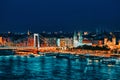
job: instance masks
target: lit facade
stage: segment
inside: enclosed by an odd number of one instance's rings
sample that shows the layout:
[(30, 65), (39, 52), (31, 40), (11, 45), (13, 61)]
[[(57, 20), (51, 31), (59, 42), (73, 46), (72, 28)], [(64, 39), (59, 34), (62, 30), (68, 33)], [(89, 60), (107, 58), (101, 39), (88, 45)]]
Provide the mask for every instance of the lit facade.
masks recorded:
[(92, 45), (92, 42), (89, 40), (83, 39), (82, 34), (82, 32), (77, 32), (79, 33), (74, 32), (73, 41), (73, 47), (76, 47), (86, 45)]
[(59, 38), (57, 41), (57, 46), (60, 47), (73, 47), (73, 39), (71, 38)]
[(0, 45), (4, 44), (3, 43), (3, 39), (4, 38), (0, 37)]
[(108, 38), (104, 38), (104, 45), (106, 45), (111, 49), (113, 49), (120, 48), (120, 41), (119, 41), (117, 46), (116, 41), (116, 37), (114, 36), (113, 35), (112, 40), (111, 42)]

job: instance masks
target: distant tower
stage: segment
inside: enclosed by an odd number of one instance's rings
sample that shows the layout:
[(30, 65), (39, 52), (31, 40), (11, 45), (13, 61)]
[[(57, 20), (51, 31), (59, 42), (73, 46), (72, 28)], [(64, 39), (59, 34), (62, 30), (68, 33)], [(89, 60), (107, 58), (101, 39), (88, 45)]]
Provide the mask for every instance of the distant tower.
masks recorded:
[(28, 29), (27, 35), (30, 35), (30, 31)]
[(77, 36), (76, 32), (74, 32), (73, 41), (76, 40), (77, 40)]
[(57, 46), (60, 47), (60, 38), (58, 38), (57, 41)]
[(104, 39), (104, 45), (107, 45), (108, 39), (106, 36)]
[(96, 30), (96, 34), (100, 33), (99, 32), (97, 27)]
[(82, 32), (78, 32), (78, 35), (79, 43), (82, 43), (83, 39), (82, 34)]
[(112, 41), (113, 45), (116, 45), (116, 38), (117, 37), (113, 36)]
[(77, 36), (76, 32), (74, 32), (73, 39), (73, 47), (77, 47), (77, 43), (76, 45), (77, 40)]

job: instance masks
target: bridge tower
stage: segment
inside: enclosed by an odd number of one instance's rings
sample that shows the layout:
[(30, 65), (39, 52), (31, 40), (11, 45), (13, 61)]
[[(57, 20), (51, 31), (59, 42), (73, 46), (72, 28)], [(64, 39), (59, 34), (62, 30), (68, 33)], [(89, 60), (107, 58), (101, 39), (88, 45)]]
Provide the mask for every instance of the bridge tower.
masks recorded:
[(34, 47), (38, 47), (39, 48), (40, 47), (40, 43), (39, 34), (38, 33), (34, 33)]

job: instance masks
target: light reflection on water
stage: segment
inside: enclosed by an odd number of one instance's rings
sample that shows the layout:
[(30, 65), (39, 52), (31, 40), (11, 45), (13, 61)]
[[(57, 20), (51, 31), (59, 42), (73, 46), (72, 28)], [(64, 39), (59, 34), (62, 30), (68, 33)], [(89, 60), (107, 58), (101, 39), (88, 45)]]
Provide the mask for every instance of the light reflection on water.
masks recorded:
[(26, 80), (40, 80), (44, 79), (55, 80), (67, 79), (68, 80), (87, 80), (102, 80), (111, 79), (109, 80), (117, 79), (115, 80), (119, 79), (120, 75), (120, 66), (118, 65), (110, 66), (102, 64), (100, 64), (97, 62), (92, 63), (92, 62), (88, 64), (86, 61), (74, 60), (65, 59), (61, 59), (55, 58), (52, 56), (47, 57), (47, 56), (34, 57), (20, 56), (15, 55), (12, 55), (8, 56), (0, 56), (0, 80), (6, 79), (11, 80), (9, 79)]

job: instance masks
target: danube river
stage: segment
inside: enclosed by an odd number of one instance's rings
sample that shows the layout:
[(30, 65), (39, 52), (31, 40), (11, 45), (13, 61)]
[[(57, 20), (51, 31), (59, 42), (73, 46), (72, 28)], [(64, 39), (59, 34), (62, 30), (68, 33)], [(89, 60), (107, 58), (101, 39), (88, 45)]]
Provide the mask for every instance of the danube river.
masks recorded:
[(0, 80), (5, 80), (3, 79), (10, 80), (118, 80), (120, 77), (120, 65), (118, 64), (110, 66), (106, 64), (101, 64), (98, 62), (90, 62), (88, 63), (87, 61), (83, 60), (82, 61), (78, 59), (73, 60), (61, 58), (56, 58), (53, 56), (46, 56), (32, 57), (26, 56), (10, 55), (6, 55), (2, 56), (1, 54), (0, 59)]

